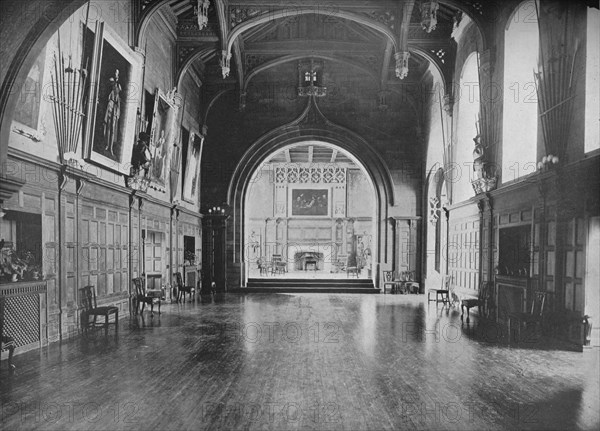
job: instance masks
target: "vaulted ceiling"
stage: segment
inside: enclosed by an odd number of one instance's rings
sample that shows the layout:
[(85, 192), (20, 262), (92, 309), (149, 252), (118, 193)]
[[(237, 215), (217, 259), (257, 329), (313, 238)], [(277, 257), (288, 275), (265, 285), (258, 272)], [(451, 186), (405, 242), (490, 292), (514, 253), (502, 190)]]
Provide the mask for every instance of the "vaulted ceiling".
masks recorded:
[[(332, 2), (317, 0), (212, 0), (208, 3), (208, 25), (200, 30), (198, 23), (198, 0), (143, 0), (142, 9), (167, 12), (176, 22), (178, 70), (200, 70), (205, 103), (226, 87), (237, 92), (241, 111), (249, 103), (273, 104), (283, 110), (300, 83), (298, 69), (300, 64), (312, 61), (319, 63), (320, 84), (327, 88), (327, 95), (319, 102), (323, 105), (339, 106), (351, 99), (340, 100), (341, 95), (353, 94), (370, 101), (381, 110), (398, 109), (398, 116), (415, 115), (415, 100), (404, 103), (395, 101), (407, 86), (420, 84), (432, 64), (450, 84), (456, 46), (451, 37), (454, 23), (461, 18), (461, 9), (471, 8), (476, 12), (478, 3), (464, 1), (464, 5), (455, 0), (437, 3), (437, 27), (427, 32), (422, 25), (423, 9), (431, 2), (408, 0), (399, 1), (381, 0), (344, 0)], [(399, 80), (396, 57), (404, 51), (409, 51), (408, 74)], [(231, 56), (228, 66), (228, 73), (224, 73), (224, 54), (229, 52)]]

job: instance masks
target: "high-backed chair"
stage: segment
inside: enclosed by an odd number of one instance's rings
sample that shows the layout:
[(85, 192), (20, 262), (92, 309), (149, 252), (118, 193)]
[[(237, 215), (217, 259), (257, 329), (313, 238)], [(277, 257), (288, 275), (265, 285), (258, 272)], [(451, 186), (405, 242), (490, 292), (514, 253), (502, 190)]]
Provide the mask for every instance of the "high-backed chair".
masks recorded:
[(176, 299), (178, 303), (183, 299), (184, 303), (186, 298), (186, 294), (189, 295), (190, 299), (195, 298), (195, 286), (191, 286), (183, 284), (182, 276), (180, 272), (175, 272), (174, 274), (177, 291), (177, 297)]
[(386, 294), (387, 292), (387, 286), (391, 286), (390, 291), (390, 293), (394, 293), (396, 291), (396, 287), (398, 282), (396, 279), (395, 275), (395, 271), (383, 271), (383, 293)]
[(13, 337), (4, 334), (4, 299), (0, 297), (0, 352), (8, 350), (8, 364), (9, 370), (12, 374), (16, 368), (13, 362), (13, 357), (14, 351), (16, 347), (16, 343)]
[[(89, 285), (79, 289), (80, 298), (82, 307), (81, 322), (83, 330), (87, 334), (88, 329), (99, 326), (105, 328), (105, 334), (108, 334), (109, 317), (114, 314), (114, 319), (112, 323), (115, 325), (115, 330), (118, 331), (119, 309), (115, 306), (104, 306), (98, 307), (96, 297), (95, 286)], [(97, 317), (99, 316), (104, 317), (104, 323), (97, 323)], [(90, 317), (92, 317), (93, 321), (90, 321)]]
[(466, 307), (467, 315), (467, 324), (470, 320), (469, 317), (470, 313), (470, 309), (474, 307), (478, 307), (479, 314), (480, 318), (484, 316), (484, 312), (488, 312), (489, 306), (491, 299), (493, 286), (493, 282), (483, 281), (482, 280), (479, 290), (477, 298), (473, 298), (463, 299), (461, 302), (461, 320), (463, 319), (464, 311)]
[(337, 273), (346, 271), (346, 264), (348, 257), (347, 255), (343, 254), (338, 254), (334, 264), (335, 269), (333, 270)]
[(151, 314), (153, 317), (153, 308), (155, 303), (159, 304), (158, 305), (158, 312), (160, 315), (161, 301), (161, 294), (158, 294), (159, 291), (152, 291), (148, 292), (145, 285), (145, 279), (142, 277), (133, 278), (133, 282), (136, 290), (136, 303), (135, 312), (137, 315), (139, 311), (140, 304), (142, 304), (141, 312), (143, 313), (146, 304), (150, 305), (151, 309)]
[(273, 253), (271, 262), (272, 266), (271, 268), (271, 272), (275, 274), (283, 274), (287, 272), (287, 264), (283, 259), (282, 255), (278, 254), (274, 254)]
[(508, 314), (508, 321), (509, 341), (512, 334), (512, 324), (517, 322), (516, 341), (520, 341), (521, 327), (523, 326), (527, 327), (532, 324), (534, 325), (534, 331), (536, 331), (540, 325), (544, 311), (546, 300), (548, 293), (541, 291), (536, 291), (529, 311), (523, 312), (513, 312)]
[[(430, 301), (441, 302), (450, 304), (450, 288), (452, 277), (449, 275), (443, 275), (442, 280), (440, 288), (438, 289), (433, 288), (428, 290), (428, 302)], [(434, 293), (436, 298), (431, 299), (431, 294)]]
[(263, 258), (259, 258), (257, 261), (257, 265), (259, 270), (259, 274), (262, 275), (268, 275), (269, 271), (269, 267), (268, 262), (266, 262)]
[(349, 274), (354, 274), (358, 279), (359, 277), (359, 270), (357, 264), (356, 256), (353, 252), (347, 257), (346, 264), (346, 270), (347, 278), (351, 275)]

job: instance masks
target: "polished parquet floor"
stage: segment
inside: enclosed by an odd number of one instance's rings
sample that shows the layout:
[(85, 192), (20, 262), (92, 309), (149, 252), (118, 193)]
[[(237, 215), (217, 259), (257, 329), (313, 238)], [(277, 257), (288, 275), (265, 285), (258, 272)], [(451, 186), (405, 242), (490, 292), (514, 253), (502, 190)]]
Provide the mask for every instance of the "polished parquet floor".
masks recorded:
[(229, 294), (219, 302), (164, 305), (162, 315), (122, 319), (118, 335), (99, 333), (86, 339), (80, 337), (15, 357), (17, 374), (9, 378), (4, 360), (0, 392), (1, 414), (0, 429), (105, 430), (121, 429), (142, 430), (378, 430), (599, 429), (599, 349), (574, 352), (535, 339), (518, 345), (503, 343), (501, 330), (472, 318), (470, 326), (461, 325), (459, 310), (427, 302), (422, 295), (280, 294)]

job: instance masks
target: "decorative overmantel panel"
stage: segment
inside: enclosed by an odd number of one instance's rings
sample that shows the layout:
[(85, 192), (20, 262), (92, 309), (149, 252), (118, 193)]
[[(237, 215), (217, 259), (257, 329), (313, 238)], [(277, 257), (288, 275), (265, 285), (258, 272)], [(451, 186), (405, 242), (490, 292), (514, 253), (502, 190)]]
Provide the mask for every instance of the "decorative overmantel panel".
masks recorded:
[(346, 184), (346, 168), (332, 165), (304, 164), (295, 163), (297, 164), (283, 164), (275, 167), (275, 183), (305, 183)]

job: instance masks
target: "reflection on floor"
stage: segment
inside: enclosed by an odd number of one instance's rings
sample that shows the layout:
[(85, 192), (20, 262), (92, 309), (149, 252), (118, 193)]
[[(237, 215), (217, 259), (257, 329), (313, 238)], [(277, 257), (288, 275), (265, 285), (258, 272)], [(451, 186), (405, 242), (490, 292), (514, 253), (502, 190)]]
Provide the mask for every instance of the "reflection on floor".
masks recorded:
[(583, 353), (555, 350), (540, 341), (516, 346), (498, 343), (503, 331), (492, 324), (480, 324), (475, 316), (470, 326), (461, 325), (459, 310), (426, 301), (423, 295), (266, 294), (245, 295), (229, 294), (222, 301), (202, 304), (166, 304), (161, 315), (124, 319), (117, 335), (81, 338), (15, 357), (18, 374), (8, 378), (4, 361), (2, 371), (0, 429), (98, 430), (103, 429), (311, 430), (486, 429), (599, 429), (599, 349), (587, 349)]

